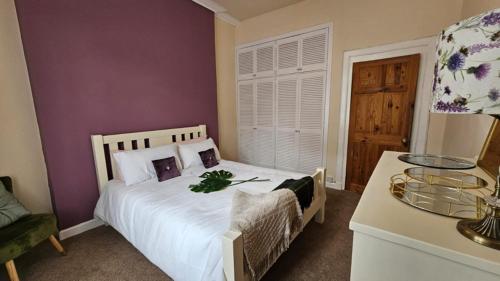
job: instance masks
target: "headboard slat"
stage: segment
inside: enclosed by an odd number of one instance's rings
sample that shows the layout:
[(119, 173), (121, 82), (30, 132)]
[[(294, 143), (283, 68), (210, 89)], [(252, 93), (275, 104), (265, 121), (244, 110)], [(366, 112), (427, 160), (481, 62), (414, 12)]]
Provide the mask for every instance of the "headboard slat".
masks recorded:
[(125, 141), (124, 144), (124, 149), (125, 151), (132, 150), (132, 141)]
[(137, 142), (137, 148), (140, 149), (144, 149), (145, 147), (145, 140), (143, 139), (138, 139)]
[(118, 172), (117, 165), (113, 156), (112, 157), (113, 153), (117, 152), (120, 150), (119, 145), (120, 142), (113, 142), (115, 143), (110, 143), (108, 144), (109, 146), (110, 159), (112, 171), (112, 178), (115, 178), (118, 174)]
[[(92, 135), (91, 138), (99, 190), (101, 193), (109, 180), (117, 175), (117, 168), (113, 158), (112, 154), (121, 148), (126, 151), (133, 149), (135, 145), (131, 145), (134, 140), (138, 149), (142, 149), (150, 147), (155, 147), (172, 143), (174, 135), (177, 142), (194, 138), (206, 138), (206, 125), (198, 125), (200, 126), (152, 131), (138, 132), (110, 135)], [(106, 159), (108, 159), (108, 165)]]

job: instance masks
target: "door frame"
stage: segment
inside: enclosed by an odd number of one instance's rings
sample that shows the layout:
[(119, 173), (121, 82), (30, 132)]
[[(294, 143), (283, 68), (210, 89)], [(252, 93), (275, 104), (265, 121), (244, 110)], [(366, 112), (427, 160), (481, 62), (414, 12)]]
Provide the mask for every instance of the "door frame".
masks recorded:
[(340, 185), (340, 189), (345, 189), (348, 142), (352, 79), (353, 63), (368, 61), (383, 59), (420, 53), (421, 58), (416, 93), (415, 105), (412, 126), (410, 149), (410, 153), (425, 153), (426, 149), (429, 118), (429, 110), (431, 103), (431, 94), (435, 54), (436, 36), (419, 39), (344, 52), (340, 112), (340, 119), (338, 133), (338, 139), (336, 171), (336, 184)]

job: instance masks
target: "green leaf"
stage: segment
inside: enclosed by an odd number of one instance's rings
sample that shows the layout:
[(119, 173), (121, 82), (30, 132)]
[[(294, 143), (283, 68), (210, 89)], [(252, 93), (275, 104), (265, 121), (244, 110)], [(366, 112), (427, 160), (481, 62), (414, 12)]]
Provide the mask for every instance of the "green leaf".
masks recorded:
[(198, 184), (189, 185), (190, 190), (194, 192), (199, 192), (208, 193), (222, 190), (229, 186), (233, 186), (247, 182), (258, 182), (269, 181), (269, 179), (260, 179), (260, 180), (256, 177), (246, 180), (236, 180), (232, 181), (228, 179), (233, 177), (233, 173), (223, 170), (213, 171), (204, 173), (199, 177), (204, 179)]
[(230, 172), (224, 170), (220, 170), (218, 171), (217, 170), (210, 172), (206, 172), (199, 177), (204, 178), (215, 178), (220, 179), (220, 178), (224, 179), (228, 179), (233, 177), (233, 174)]
[(190, 185), (189, 188), (194, 192), (199, 192), (208, 193), (223, 190), (233, 182), (228, 179), (233, 178), (233, 174), (227, 171), (221, 170), (218, 171), (206, 172), (199, 177), (204, 179), (198, 184), (194, 185)]

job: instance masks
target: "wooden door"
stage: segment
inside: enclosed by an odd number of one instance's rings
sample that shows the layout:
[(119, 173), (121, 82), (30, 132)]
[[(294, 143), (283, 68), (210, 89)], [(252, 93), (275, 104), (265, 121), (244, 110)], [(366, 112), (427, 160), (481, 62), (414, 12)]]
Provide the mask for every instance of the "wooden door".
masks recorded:
[(400, 151), (405, 152), (409, 151), (411, 128), (412, 123), (420, 58), (420, 54), (365, 62), (355, 63), (353, 67), (353, 73), (351, 99), (348, 144), (346, 186), (350, 191), (362, 192), (370, 177), (380, 157), (385, 150)]

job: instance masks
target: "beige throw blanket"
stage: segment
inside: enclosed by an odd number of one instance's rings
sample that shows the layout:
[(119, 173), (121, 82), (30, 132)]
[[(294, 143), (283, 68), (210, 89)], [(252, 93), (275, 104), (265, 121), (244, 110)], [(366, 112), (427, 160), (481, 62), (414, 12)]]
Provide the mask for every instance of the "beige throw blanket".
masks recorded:
[(286, 189), (282, 189), (268, 193), (253, 195), (237, 190), (233, 198), (231, 216), (231, 229), (236, 230), (241, 232), (243, 237), (243, 247), (247, 265), (253, 280), (259, 280), (275, 262), (282, 253), (287, 250), (291, 242), (303, 229), (303, 215), (297, 198), (293, 191)]

